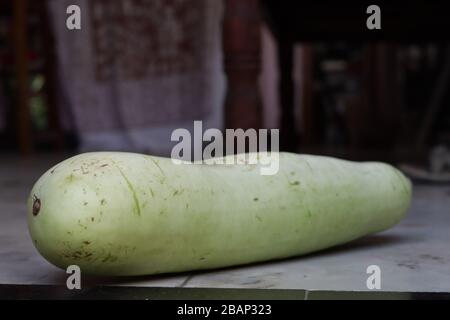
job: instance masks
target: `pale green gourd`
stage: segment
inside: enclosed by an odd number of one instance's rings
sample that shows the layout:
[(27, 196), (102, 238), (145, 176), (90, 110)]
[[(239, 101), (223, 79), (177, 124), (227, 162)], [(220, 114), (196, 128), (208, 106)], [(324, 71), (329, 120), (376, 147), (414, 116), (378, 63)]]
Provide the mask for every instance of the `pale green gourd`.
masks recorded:
[(85, 273), (104, 275), (142, 275), (224, 267), (299, 255), (341, 244), (365, 235), (385, 230), (400, 221), (409, 207), (412, 192), (410, 181), (395, 168), (384, 163), (358, 163), (326, 157), (279, 153), (279, 172), (274, 175), (261, 175), (260, 165), (176, 165), (170, 159), (131, 153), (99, 152), (78, 155), (57, 165), (43, 175), (32, 189), (28, 203), (28, 224), (32, 239), (39, 252), (50, 262), (62, 268), (75, 264)]

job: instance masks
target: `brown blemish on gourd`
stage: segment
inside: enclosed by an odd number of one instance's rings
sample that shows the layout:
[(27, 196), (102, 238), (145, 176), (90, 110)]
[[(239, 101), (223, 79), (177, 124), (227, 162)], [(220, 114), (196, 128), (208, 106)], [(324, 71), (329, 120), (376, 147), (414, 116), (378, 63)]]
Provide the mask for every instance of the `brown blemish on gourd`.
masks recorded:
[(51, 169), (50, 174), (54, 174), (56, 170), (59, 166), (60, 165), (57, 165), (55, 166)]
[(103, 258), (101, 262), (105, 263), (106, 262), (114, 262), (118, 260), (118, 257), (113, 255), (110, 253), (108, 253), (106, 257)]
[(78, 225), (82, 228), (84, 228), (86, 231), (87, 228), (88, 227), (82, 224), (80, 218), (78, 221)]
[(33, 205), (32, 212), (33, 216), (37, 216), (39, 214), (41, 207), (41, 200), (34, 195)]
[(77, 251), (73, 252), (65, 252), (60, 255), (68, 259), (79, 260), (91, 261), (93, 259), (89, 258), (93, 255), (92, 254), (91, 252), (83, 251)]
[(73, 173), (72, 173), (66, 177), (65, 180), (69, 183), (71, 183), (74, 179), (75, 177)]
[(184, 189), (180, 189), (182, 190), (176, 190), (173, 192), (173, 196), (181, 195), (184, 191)]

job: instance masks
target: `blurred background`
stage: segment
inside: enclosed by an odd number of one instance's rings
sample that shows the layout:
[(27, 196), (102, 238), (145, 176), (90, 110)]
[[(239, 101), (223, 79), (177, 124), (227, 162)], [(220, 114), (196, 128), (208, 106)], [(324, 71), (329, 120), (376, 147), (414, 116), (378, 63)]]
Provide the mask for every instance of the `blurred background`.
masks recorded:
[[(382, 7), (382, 23), (387, 32), (369, 32), (365, 27), (367, 16), (363, 5), (347, 7), (289, 2), (281, 5), (269, 0), (116, 0), (38, 0), (0, 0), (0, 155), (22, 159), (35, 155), (55, 155), (97, 150), (126, 150), (168, 156), (174, 143), (170, 141), (171, 130), (182, 127), (191, 128), (194, 120), (202, 120), (205, 127), (226, 128), (281, 128), (281, 150), (330, 155), (356, 160), (380, 160), (398, 163), (405, 162), (428, 168), (433, 154), (444, 162), (450, 138), (449, 43), (426, 30), (446, 30), (445, 10), (438, 6), (416, 7), (412, 1), (407, 13), (387, 4)], [(68, 30), (66, 8), (73, 3), (81, 8), (81, 30)]]

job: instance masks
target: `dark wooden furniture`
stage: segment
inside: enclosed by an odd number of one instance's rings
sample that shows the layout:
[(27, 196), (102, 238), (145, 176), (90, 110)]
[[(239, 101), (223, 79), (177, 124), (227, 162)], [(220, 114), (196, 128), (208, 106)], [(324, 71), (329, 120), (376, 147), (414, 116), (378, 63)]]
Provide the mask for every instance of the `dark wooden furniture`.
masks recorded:
[(259, 129), (262, 125), (262, 116), (258, 82), (261, 61), (260, 58), (260, 26), (261, 18), (258, 0), (226, 0), (225, 5), (225, 12), (223, 26), (223, 36), (224, 66), (227, 77), (227, 92), (225, 107), (225, 124), (226, 128), (252, 128)]
[[(277, 41), (278, 47), (280, 78), (279, 86), (281, 111), (280, 127), (281, 131), (281, 149), (295, 151), (300, 143), (304, 146), (318, 143), (313, 89), (314, 77), (314, 54), (311, 44), (317, 41), (331, 41), (342, 40), (369, 43), (364, 52), (363, 64), (360, 71), (363, 83), (364, 99), (360, 102), (365, 122), (358, 125), (373, 128), (374, 132), (358, 132), (369, 141), (374, 139), (381, 143), (392, 142), (399, 118), (401, 102), (397, 80), (399, 69), (395, 62), (396, 48), (394, 43), (406, 43), (410, 41), (441, 41), (449, 37), (450, 24), (444, 2), (430, 2), (425, 6), (423, 1), (410, 1), (405, 5), (388, 1), (377, 1), (382, 10), (382, 30), (367, 30), (366, 25), (366, 9), (373, 2), (365, 1), (344, 3), (335, 1), (281, 1), (269, 0), (251, 1), (225, 0), (226, 10), (224, 29), (226, 71), (228, 78), (228, 94), (226, 108), (226, 128), (253, 127), (257, 128), (261, 126), (261, 115), (258, 98), (259, 94), (258, 79), (260, 58), (258, 29), (262, 19), (268, 24)], [(294, 85), (292, 77), (293, 49), (296, 43), (304, 43), (304, 49), (301, 63), (303, 72), (302, 77), (301, 123), (297, 122), (294, 116)], [(303, 128), (301, 138), (296, 134), (299, 127)]]
[[(13, 116), (7, 121), (12, 121), (15, 125), (11, 126), (16, 132), (10, 132), (10, 136), (15, 137), (19, 152), (24, 155), (30, 154), (37, 143), (50, 146), (54, 149), (60, 149), (64, 141), (60, 127), (57, 107), (55, 99), (56, 91), (54, 87), (56, 80), (56, 72), (55, 68), (56, 60), (54, 49), (54, 44), (48, 14), (48, 9), (46, 3), (24, 0), (17, 0), (10, 2), (2, 2), (12, 13), (12, 29), (11, 53), (14, 65), (13, 76), (15, 85), (14, 90), (13, 112), (8, 113)], [(44, 91), (45, 96), (47, 129), (39, 131), (34, 130), (31, 114), (31, 103), (32, 93), (29, 85), (34, 74), (42, 74), (45, 79)], [(38, 41), (40, 45), (38, 49), (30, 46), (31, 39), (36, 35), (40, 36)]]
[(19, 149), (22, 154), (29, 154), (32, 148), (31, 135), (31, 126), (29, 104), (29, 84), (27, 34), (27, 0), (15, 0), (13, 3), (13, 22), (15, 67), (16, 81), (17, 86), (16, 90), (17, 94), (16, 99), (16, 109), (17, 137), (19, 145)]

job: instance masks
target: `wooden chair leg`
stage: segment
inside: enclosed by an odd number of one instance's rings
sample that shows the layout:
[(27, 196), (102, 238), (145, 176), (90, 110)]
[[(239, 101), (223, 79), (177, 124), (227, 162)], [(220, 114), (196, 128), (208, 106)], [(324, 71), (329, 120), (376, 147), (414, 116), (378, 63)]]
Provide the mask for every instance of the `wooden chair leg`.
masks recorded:
[(16, 99), (17, 129), (17, 136), (20, 152), (25, 155), (31, 153), (32, 148), (31, 135), (31, 123), (29, 105), (29, 88), (28, 84), (29, 80), (28, 71), (28, 58), (26, 20), (27, 0), (15, 0), (13, 5), (14, 15), (13, 23), (14, 37), (14, 46), (16, 83), (16, 91), (17, 95)]
[(262, 117), (259, 82), (260, 66), (261, 61), (260, 56), (260, 42), (261, 38), (260, 19), (258, 0), (225, 0), (225, 14), (223, 28), (223, 44), (225, 59), (225, 70), (228, 82), (227, 89), (227, 94), (225, 106), (225, 124), (226, 128), (241, 128), (246, 129), (250, 128), (259, 129), (262, 125)]
[(292, 75), (293, 69), (293, 43), (289, 41), (279, 40), (278, 44), (278, 61), (280, 73), (279, 89), (280, 97), (281, 114), (280, 119), (280, 149), (283, 151), (295, 151), (297, 147), (297, 135), (295, 127), (294, 102), (294, 84)]
[(302, 134), (301, 139), (301, 145), (311, 145), (317, 142), (316, 131), (316, 125), (315, 127), (316, 120), (314, 106), (314, 63), (313, 46), (310, 44), (303, 44), (301, 59), (301, 68), (302, 72), (301, 79), (301, 86), (300, 90), (301, 94), (300, 105), (300, 114), (301, 112), (300, 126)]

